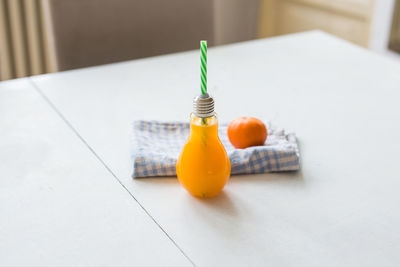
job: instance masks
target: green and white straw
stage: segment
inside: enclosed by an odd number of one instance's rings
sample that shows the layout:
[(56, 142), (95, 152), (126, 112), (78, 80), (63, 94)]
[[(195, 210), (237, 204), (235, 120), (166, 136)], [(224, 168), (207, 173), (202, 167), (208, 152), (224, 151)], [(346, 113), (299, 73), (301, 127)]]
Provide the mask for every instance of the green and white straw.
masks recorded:
[(206, 94), (207, 92), (207, 41), (203, 40), (201, 41), (200, 42), (200, 47), (201, 71), (201, 90), (202, 94)]

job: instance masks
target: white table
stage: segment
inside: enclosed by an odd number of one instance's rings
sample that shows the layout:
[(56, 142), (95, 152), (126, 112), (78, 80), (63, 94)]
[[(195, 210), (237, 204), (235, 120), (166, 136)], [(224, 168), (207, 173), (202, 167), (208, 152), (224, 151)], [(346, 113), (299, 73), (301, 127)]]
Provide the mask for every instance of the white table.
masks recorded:
[(129, 146), (130, 123), (136, 119), (188, 120), (193, 96), (199, 93), (199, 52), (195, 51), (46, 75), (0, 84), (0, 110), (6, 107), (6, 114), (0, 112), (0, 158), (5, 165), (1, 165), (0, 212), (9, 219), (0, 221), (0, 257), (10, 265), (27, 262), (69, 265), (95, 263), (122, 265), (160, 265), (235, 266), (398, 266), (400, 262), (400, 166), (399, 161), (400, 137), (400, 64), (391, 61), (321, 32), (309, 32), (277, 38), (247, 42), (209, 49), (209, 91), (215, 98), (220, 121), (228, 121), (238, 116), (249, 115), (270, 120), (273, 124), (296, 131), (301, 147), (302, 170), (296, 173), (285, 173), (233, 176), (220, 197), (207, 200), (196, 199), (187, 194), (175, 178), (132, 179)]
[(0, 266), (103, 266), (161, 265), (166, 261), (172, 265), (190, 265), (187, 260), (157, 225), (98, 160), (69, 127), (52, 109), (34, 88), (28, 78), (0, 83)]

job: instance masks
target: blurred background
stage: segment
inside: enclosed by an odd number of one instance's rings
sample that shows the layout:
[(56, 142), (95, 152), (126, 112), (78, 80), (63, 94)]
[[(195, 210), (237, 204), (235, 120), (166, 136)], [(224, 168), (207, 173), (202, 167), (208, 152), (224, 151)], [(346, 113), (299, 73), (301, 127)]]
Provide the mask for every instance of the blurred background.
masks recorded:
[(400, 0), (0, 0), (0, 80), (4, 80), (39, 74), (66, 70), (195, 49), (199, 49), (199, 39), (208, 39), (209, 46), (213, 46), (316, 29), (322, 30), (381, 54), (400, 60)]

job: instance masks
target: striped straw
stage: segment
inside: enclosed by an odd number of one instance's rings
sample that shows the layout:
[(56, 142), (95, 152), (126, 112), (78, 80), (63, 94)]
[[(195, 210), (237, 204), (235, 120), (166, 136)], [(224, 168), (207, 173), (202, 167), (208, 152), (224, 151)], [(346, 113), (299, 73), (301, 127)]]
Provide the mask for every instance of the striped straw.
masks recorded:
[(207, 92), (207, 41), (203, 40), (201, 41), (200, 42), (200, 48), (201, 54), (200, 58), (201, 60), (201, 90), (202, 94), (206, 94)]

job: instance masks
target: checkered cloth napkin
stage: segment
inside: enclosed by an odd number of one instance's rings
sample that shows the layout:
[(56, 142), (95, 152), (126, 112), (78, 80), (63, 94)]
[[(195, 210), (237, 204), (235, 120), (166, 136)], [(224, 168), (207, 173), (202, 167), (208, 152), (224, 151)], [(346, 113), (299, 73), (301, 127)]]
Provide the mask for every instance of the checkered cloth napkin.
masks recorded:
[[(179, 155), (189, 135), (190, 127), (189, 123), (173, 122), (141, 121), (135, 121), (133, 124), (133, 130), (131, 146), (131, 152), (134, 168), (133, 177), (166, 176), (176, 176), (176, 163)], [(264, 146), (257, 146), (244, 149), (236, 149), (231, 145), (227, 136), (227, 124), (219, 124), (219, 136), (230, 158), (232, 174), (243, 174), (286, 171), (294, 171), (299, 169), (299, 150), (294, 133), (287, 133), (283, 130), (277, 130), (271, 127), (267, 124), (268, 135), (267, 140)]]

